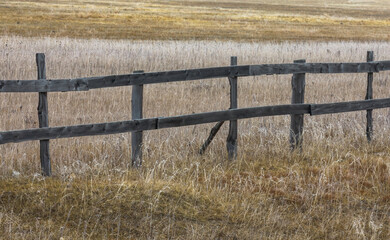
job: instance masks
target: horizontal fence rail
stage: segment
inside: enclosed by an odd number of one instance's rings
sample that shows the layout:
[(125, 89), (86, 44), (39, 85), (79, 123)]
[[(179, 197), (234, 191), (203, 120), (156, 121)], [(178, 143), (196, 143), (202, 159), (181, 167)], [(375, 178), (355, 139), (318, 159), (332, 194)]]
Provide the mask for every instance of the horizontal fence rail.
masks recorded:
[(390, 98), (381, 99), (319, 104), (303, 104), (281, 105), (245, 108), (185, 115), (169, 117), (153, 118), (116, 122), (92, 124), (70, 126), (42, 128), (12, 131), (0, 132), (0, 144), (37, 140), (65, 138), (87, 136), (91, 136), (150, 130), (179, 127), (216, 122), (250, 118), (294, 114), (305, 114), (316, 115), (376, 109), (390, 107)]
[(151, 84), (184, 81), (207, 79), (213, 78), (238, 77), (283, 74), (310, 73), (314, 74), (353, 73), (364, 73), (385, 71), (390, 70), (390, 61), (376, 61), (372, 62), (348, 63), (307, 63), (275, 64), (249, 65), (194, 69), (162, 72), (142, 73), (136, 73), (124, 75), (118, 75), (99, 77), (78, 78), (74, 79), (43, 80), (0, 80), (0, 92), (56, 92), (79, 91), (87, 91), (93, 89), (125, 86), (145, 84)]

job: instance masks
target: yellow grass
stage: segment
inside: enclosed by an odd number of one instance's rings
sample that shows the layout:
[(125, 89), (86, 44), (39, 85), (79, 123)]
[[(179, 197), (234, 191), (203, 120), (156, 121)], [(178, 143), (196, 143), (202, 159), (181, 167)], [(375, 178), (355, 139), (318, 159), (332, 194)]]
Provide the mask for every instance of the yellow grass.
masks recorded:
[[(50, 144), (54, 178), (40, 178), (38, 142), (0, 145), (0, 236), (5, 239), (193, 239), (389, 239), (390, 188), (389, 109), (374, 110), (375, 138), (370, 146), (365, 139), (365, 112), (310, 117), (306, 116), (303, 154), (290, 153), (288, 146), (289, 116), (259, 118), (239, 121), (239, 149), (237, 162), (227, 162), (225, 146), (228, 125), (224, 126), (204, 156), (199, 156), (197, 152), (213, 124), (145, 132), (144, 165), (139, 171), (130, 168), (130, 134), (55, 140)], [(242, 43), (207, 41), (149, 41), (75, 40), (64, 38), (40, 38), (0, 37), (0, 79), (36, 79), (35, 52), (46, 52), (48, 78), (64, 78), (129, 73), (135, 70), (156, 71), (229, 65), (231, 55), (237, 55), (239, 64), (287, 63), (304, 58), (309, 62), (364, 62), (367, 50), (375, 50), (377, 60), (387, 60), (390, 55), (390, 42), (357, 43), (353, 42)], [(227, 78), (145, 86), (144, 117), (166, 116), (227, 109), (229, 89)], [(70, 93), (49, 93), (50, 126), (126, 120), (130, 119), (131, 87)], [(365, 99), (366, 74), (322, 75), (307, 74), (306, 102), (319, 103)], [(239, 78), (239, 107), (245, 107), (289, 103), (291, 95), (290, 75)], [(37, 127), (37, 94), (1, 93), (0, 98), (0, 131)], [(374, 75), (374, 98), (389, 97), (389, 72)]]
[(25, 1), (9, 0), (0, 2), (0, 34), (41, 37), (46, 36), (61, 37), (115, 39), (162, 40), (192, 40), (196, 39), (211, 40), (236, 40), (240, 41), (289, 40), (390, 40), (390, 0), (375, 0), (365, 1), (343, 0), (335, 1), (307, 0), (277, 1), (265, 0), (242, 1), (236, 0), (221, 1), (183, 0), (171, 1), (161, 0), (122, 1), (118, 0), (110, 1), (105, 0), (91, 1), (82, 0), (74, 1)]

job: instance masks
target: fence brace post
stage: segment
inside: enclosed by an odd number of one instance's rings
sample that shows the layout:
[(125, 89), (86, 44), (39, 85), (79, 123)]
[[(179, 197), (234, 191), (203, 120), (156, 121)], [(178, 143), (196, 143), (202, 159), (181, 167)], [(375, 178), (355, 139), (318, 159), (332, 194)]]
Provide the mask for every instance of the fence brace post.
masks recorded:
[[(366, 129), (366, 134), (368, 142), (371, 142), (373, 133), (373, 126), (372, 109), (368, 109), (366, 115), (367, 122)], [(373, 99), (373, 72), (369, 72), (367, 76), (367, 90), (365, 100)], [(371, 62), (374, 61), (374, 52), (372, 51), (367, 51), (367, 62)]]
[[(39, 101), (37, 109), (38, 112), (39, 128), (49, 127), (48, 104), (47, 96), (47, 92), (39, 92)], [(40, 151), (41, 169), (43, 176), (51, 176), (51, 165), (49, 149), (49, 140), (40, 140)], [(45, 57), (44, 53), (36, 53), (36, 61), (38, 73), (38, 81), (46, 78), (46, 74)]]
[[(226, 148), (227, 146), (228, 156), (229, 160), (235, 160), (237, 157), (237, 147), (238, 125), (238, 121), (236, 120), (231, 120), (229, 124), (229, 131), (227, 139)], [(234, 76), (229, 76), (230, 92), (230, 109), (235, 109), (238, 107), (237, 92), (237, 75), (236, 77), (234, 72)], [(232, 55), (231, 60), (231, 66), (236, 66), (237, 64), (237, 57)]]
[[(139, 85), (133, 85), (132, 88), (132, 100), (131, 104), (132, 110), (132, 120), (138, 119), (142, 119), (143, 117), (143, 84)], [(132, 166), (135, 167), (140, 167), (142, 164), (142, 147), (143, 133), (142, 131), (138, 131), (136, 132), (132, 132), (131, 136), (132, 152), (131, 158)], [(135, 71), (132, 73), (140, 74), (144, 73), (144, 71)]]
[[(298, 148), (302, 151), (302, 138), (304, 122), (304, 114), (291, 114), (290, 137), (290, 144), (292, 151)], [(297, 104), (304, 103), (305, 85), (305, 73), (296, 73), (298, 74), (293, 74), (291, 83), (292, 85), (292, 95), (291, 104)], [(294, 63), (305, 63), (307, 60), (295, 60)]]

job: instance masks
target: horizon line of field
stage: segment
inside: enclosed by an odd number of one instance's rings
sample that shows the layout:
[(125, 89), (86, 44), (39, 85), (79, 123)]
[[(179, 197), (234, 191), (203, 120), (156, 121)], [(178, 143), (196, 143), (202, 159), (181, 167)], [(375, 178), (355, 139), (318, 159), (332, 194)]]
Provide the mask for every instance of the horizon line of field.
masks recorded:
[(48, 127), (0, 132), (0, 144), (15, 143), (26, 141), (54, 139), (76, 137), (103, 135), (161, 129), (179, 127), (223, 121), (228, 121), (248, 118), (300, 114), (309, 114), (312, 116), (318, 115), (377, 109), (390, 107), (390, 98), (366, 100), (333, 103), (317, 104), (292, 104), (232, 109), (221, 111), (217, 111), (169, 117), (164, 117), (148, 118), (125, 121), (102, 123), (67, 126), (55, 127)]
[(112, 75), (108, 76), (65, 79), (16, 80), (0, 80), (0, 92), (56, 92), (79, 91), (87, 91), (93, 89), (114, 87), (151, 84), (184, 81), (230, 77), (241, 77), (265, 75), (294, 74), (306, 73), (319, 74), (354, 73), (370, 73), (390, 70), (390, 61), (374, 61), (370, 62), (346, 63), (299, 63), (277, 64), (245, 65), (208, 68), (206, 68), (144, 73), (136, 73), (121, 75)]

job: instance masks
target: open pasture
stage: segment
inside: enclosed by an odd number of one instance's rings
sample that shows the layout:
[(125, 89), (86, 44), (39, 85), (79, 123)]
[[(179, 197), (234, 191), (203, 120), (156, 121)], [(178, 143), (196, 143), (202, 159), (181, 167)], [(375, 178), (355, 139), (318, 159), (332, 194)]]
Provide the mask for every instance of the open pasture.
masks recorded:
[(0, 34), (39, 37), (47, 36), (56, 37), (151, 40), (219, 40), (252, 41), (315, 40), (319, 41), (330, 40), (390, 40), (390, 0), (372, 0), (368, 1), (342, 0), (337, 1), (305, 0), (277, 1), (265, 0), (240, 1), (236, 0), (214, 1), (195, 0), (191, 1), (183, 0), (170, 1), (166, 0), (146, 0), (128, 1), (120, 0), (108, 1), (104, 0), (92, 1), (83, 0), (75, 1), (49, 1), (45, 0), (33, 1), (23, 1), (9, 0), (0, 2)]

